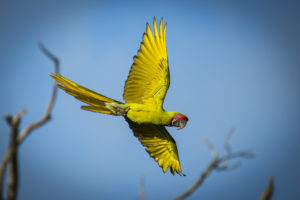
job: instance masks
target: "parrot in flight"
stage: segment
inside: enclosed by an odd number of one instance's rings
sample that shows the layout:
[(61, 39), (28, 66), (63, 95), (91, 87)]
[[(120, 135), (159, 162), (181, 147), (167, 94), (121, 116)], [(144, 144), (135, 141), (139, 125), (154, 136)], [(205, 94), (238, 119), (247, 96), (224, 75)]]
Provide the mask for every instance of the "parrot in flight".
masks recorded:
[(140, 45), (137, 55), (133, 59), (134, 61), (125, 84), (123, 96), (125, 102), (121, 102), (107, 97), (82, 86), (58, 74), (49, 75), (58, 82), (57, 86), (77, 99), (87, 104), (80, 107), (84, 110), (118, 116), (123, 116), (128, 123), (134, 134), (139, 140), (151, 157), (155, 160), (165, 173), (169, 170), (174, 175), (176, 171), (176, 174), (183, 175), (181, 168), (176, 143), (165, 127), (166, 126), (174, 126), (181, 130), (186, 124), (188, 120), (187, 116), (181, 113), (172, 111), (165, 111), (163, 108), (163, 103), (170, 84), (170, 78), (166, 44), (166, 23), (164, 26), (162, 17), (158, 27), (155, 17), (153, 23), (154, 33), (147, 22), (146, 27), (146, 31), (143, 35), (143, 40)]

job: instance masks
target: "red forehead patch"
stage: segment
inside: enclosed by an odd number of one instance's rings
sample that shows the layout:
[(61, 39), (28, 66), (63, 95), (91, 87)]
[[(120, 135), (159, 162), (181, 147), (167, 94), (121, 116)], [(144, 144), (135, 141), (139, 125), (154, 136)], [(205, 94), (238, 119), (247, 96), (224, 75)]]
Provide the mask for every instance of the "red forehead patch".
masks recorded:
[(178, 113), (177, 112), (174, 116), (174, 120), (183, 119), (187, 121), (188, 121), (188, 119), (185, 115)]
[(185, 120), (188, 121), (188, 117), (184, 116), (186, 115), (181, 115), (180, 118)]

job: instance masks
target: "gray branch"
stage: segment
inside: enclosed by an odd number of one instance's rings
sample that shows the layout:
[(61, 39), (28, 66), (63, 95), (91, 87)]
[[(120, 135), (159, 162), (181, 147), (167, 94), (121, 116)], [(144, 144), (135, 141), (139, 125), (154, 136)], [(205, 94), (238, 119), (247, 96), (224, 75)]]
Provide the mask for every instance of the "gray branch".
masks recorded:
[[(4, 176), (7, 166), (10, 162), (11, 168), (9, 176), (8, 199), (16, 199), (17, 194), (18, 178), (17, 155), (17, 149), (20, 144), (24, 141), (33, 130), (41, 126), (50, 120), (50, 116), (56, 97), (57, 89), (55, 80), (54, 84), (51, 97), (45, 112), (41, 119), (31, 124), (21, 131), (19, 135), (19, 123), (22, 116), (25, 112), (24, 110), (20, 111), (14, 118), (9, 115), (5, 115), (5, 119), (9, 124), (11, 128), (11, 138), (10, 145), (8, 150), (4, 156), (0, 165), (0, 199), (4, 200), (3, 189)], [(59, 72), (59, 60), (39, 42), (39, 46), (42, 52), (50, 59), (54, 62), (55, 66), (55, 73), (58, 74)]]
[(26, 111), (25, 110), (21, 110), (20, 112), (16, 114), (17, 115), (13, 117), (9, 115), (5, 115), (4, 117), (11, 128), (10, 138), (10, 142), (9, 149), (10, 147), (12, 153), (11, 154), (10, 167), (8, 185), (8, 199), (14, 200), (18, 197), (16, 197), (17, 193), (15, 191), (17, 190), (18, 186), (18, 158), (17, 160), (18, 155), (17, 142), (17, 138), (19, 130), (18, 130), (20, 122), (22, 115), (24, 115)]
[(213, 159), (204, 172), (202, 172), (200, 176), (196, 182), (188, 189), (183, 193), (174, 198), (174, 200), (181, 200), (186, 198), (192, 194), (195, 190), (199, 188), (199, 187), (206, 179), (209, 174), (214, 170), (222, 171), (236, 168), (240, 165), (240, 161), (231, 166), (228, 165), (229, 160), (233, 159), (234, 158), (253, 158), (254, 156), (251, 151), (247, 150), (245, 151), (241, 151), (234, 153), (233, 154), (229, 143), (230, 139), (235, 129), (231, 129), (227, 135), (227, 136), (224, 143), (224, 147), (226, 151), (226, 155), (222, 157), (219, 157), (218, 153), (211, 143), (207, 140), (203, 140), (205, 144), (211, 152), (213, 157)]
[(138, 199), (141, 200), (146, 200), (145, 189), (145, 177), (142, 176), (140, 179), (139, 188), (139, 192), (140, 194)]
[(270, 176), (268, 185), (262, 195), (260, 199), (261, 200), (270, 200), (272, 198), (274, 191), (274, 180), (273, 176)]

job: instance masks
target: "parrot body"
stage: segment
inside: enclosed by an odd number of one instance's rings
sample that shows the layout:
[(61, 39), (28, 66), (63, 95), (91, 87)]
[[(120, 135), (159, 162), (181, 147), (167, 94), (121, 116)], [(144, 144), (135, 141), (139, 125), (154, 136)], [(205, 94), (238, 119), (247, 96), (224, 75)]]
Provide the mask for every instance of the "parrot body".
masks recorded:
[(151, 106), (140, 104), (125, 104), (125, 109), (128, 105), (129, 109), (126, 116), (131, 120), (140, 124), (145, 123), (150, 123), (158, 125), (163, 125), (167, 126), (170, 125), (171, 120), (176, 112), (164, 111), (163, 109), (157, 108)]
[(180, 112), (166, 111), (163, 108), (163, 102), (170, 83), (169, 67), (168, 62), (166, 46), (166, 25), (163, 27), (162, 18), (158, 29), (155, 18), (154, 17), (154, 35), (147, 22), (146, 28), (138, 55), (134, 57), (134, 61), (125, 84), (123, 97), (125, 101), (124, 103), (107, 97), (82, 86), (58, 74), (49, 75), (58, 82), (58, 87), (88, 105), (81, 106), (82, 109), (95, 112), (119, 116), (124, 116), (134, 134), (146, 148), (146, 150), (155, 160), (165, 173), (169, 168), (173, 175), (176, 173), (182, 175), (176, 143), (164, 126), (176, 126), (180, 129), (184, 127), (189, 119)]

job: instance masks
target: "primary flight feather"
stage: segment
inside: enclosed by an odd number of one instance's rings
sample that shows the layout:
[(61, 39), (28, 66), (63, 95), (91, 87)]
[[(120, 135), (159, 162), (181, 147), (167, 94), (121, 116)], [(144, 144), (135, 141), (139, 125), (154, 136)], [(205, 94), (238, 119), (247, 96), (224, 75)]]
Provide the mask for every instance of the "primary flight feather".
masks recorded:
[(153, 157), (158, 164), (162, 169), (164, 173), (169, 170), (174, 176), (175, 172), (182, 175), (182, 173), (176, 143), (164, 126), (175, 126), (179, 129), (183, 128), (186, 124), (188, 119), (184, 114), (177, 112), (163, 110), (163, 104), (170, 82), (170, 78), (166, 44), (166, 23), (164, 26), (162, 18), (158, 27), (154, 17), (153, 23), (154, 33), (150, 28), (149, 24), (146, 25), (146, 31), (143, 35), (143, 39), (138, 52), (134, 59), (131, 69), (125, 84), (123, 96), (125, 103), (112, 99), (88, 89), (58, 74), (49, 75), (58, 82), (58, 87), (62, 89), (84, 103), (88, 104), (81, 107), (82, 109), (94, 112), (120, 116), (124, 116), (135, 135), (146, 149), (150, 156)]

